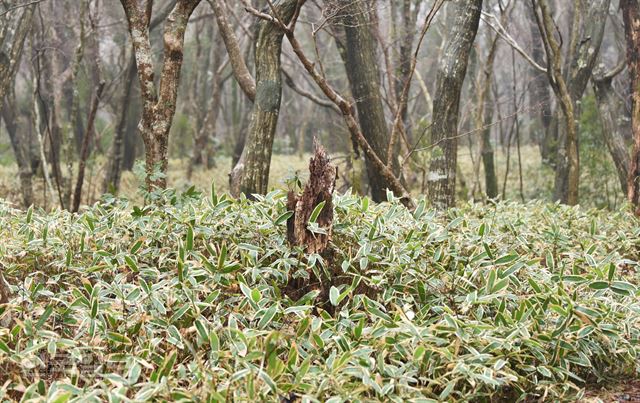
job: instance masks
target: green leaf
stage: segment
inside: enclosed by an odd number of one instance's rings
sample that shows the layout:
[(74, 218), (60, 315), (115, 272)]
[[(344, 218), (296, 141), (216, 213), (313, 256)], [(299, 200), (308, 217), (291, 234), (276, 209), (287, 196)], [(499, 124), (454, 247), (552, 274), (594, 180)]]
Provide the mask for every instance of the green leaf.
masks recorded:
[(38, 321), (36, 325), (36, 329), (40, 330), (53, 312), (53, 306), (49, 305), (48, 305), (45, 310), (44, 312)]
[(494, 263), (495, 265), (499, 265), (513, 262), (515, 260), (519, 257), (518, 256), (517, 254), (506, 254), (508, 255), (504, 255), (497, 259), (496, 260)]
[(629, 292), (630, 294), (634, 294), (636, 291), (636, 287), (632, 284), (628, 282), (620, 281), (614, 281), (612, 282), (611, 283), (611, 288), (614, 289), (624, 290)]
[(309, 223), (313, 223), (316, 222), (317, 219), (326, 203), (325, 201), (321, 201), (313, 210), (311, 214), (309, 219)]
[(11, 354), (11, 350), (8, 346), (4, 341), (0, 340), (0, 351), (1, 351), (7, 354)]
[(227, 249), (226, 244), (222, 244), (218, 258), (217, 266), (217, 270), (220, 271), (223, 269), (227, 254)]
[(594, 281), (589, 284), (589, 287), (596, 290), (600, 290), (605, 289), (609, 287), (609, 283), (606, 281)]
[(115, 332), (109, 331), (111, 332), (107, 332), (106, 338), (117, 343), (121, 343), (123, 344), (130, 345), (132, 344), (132, 340), (128, 337), (122, 334)]
[(274, 222), (274, 225), (277, 226), (285, 222), (292, 216), (294, 212), (292, 211), (287, 211), (279, 216)]
[(615, 274), (616, 266), (612, 263), (610, 263), (608, 269), (608, 280), (611, 281), (613, 280)]
[(133, 255), (135, 255), (138, 250), (140, 249), (143, 244), (143, 242), (142, 240), (138, 240), (132, 247), (130, 250), (130, 253)]
[(505, 288), (509, 285), (509, 278), (505, 278), (494, 285), (492, 292), (493, 294), (497, 293)]
[(127, 265), (133, 272), (139, 272), (138, 266), (137, 265), (134, 259), (129, 256), (125, 256), (124, 258)]
[(258, 303), (261, 299), (262, 297), (260, 292), (258, 288), (254, 288), (251, 292), (251, 298), (254, 302)]
[(210, 193), (210, 198), (211, 204), (213, 207), (217, 206), (218, 202), (218, 198), (216, 192), (215, 185), (215, 181), (213, 181), (211, 182)]
[(263, 329), (264, 329), (270, 324), (274, 317), (277, 312), (278, 307), (276, 306), (278, 305), (273, 305), (265, 311), (263, 315), (258, 324), (258, 328)]
[(168, 356), (166, 356), (162, 364), (159, 369), (158, 374), (158, 380), (162, 379), (162, 377), (165, 377), (169, 375), (171, 371), (172, 370), (177, 358), (177, 353), (174, 349)]
[(189, 225), (187, 228), (187, 232), (185, 250), (187, 251), (191, 251), (193, 250), (194, 238), (194, 233), (193, 228)]

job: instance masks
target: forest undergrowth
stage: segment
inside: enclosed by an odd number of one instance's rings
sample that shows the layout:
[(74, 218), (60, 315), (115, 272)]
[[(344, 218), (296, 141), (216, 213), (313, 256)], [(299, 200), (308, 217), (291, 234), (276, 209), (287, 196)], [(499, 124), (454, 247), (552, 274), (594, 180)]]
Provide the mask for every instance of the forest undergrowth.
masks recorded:
[(193, 189), (152, 194), (156, 202), (145, 206), (109, 197), (75, 215), (64, 211), (18, 210), (0, 203), (0, 265), (12, 291), (11, 301), (0, 309), (0, 398), (57, 401), (115, 400), (306, 401), (521, 401), (582, 398), (586, 389), (640, 376), (640, 225), (627, 211), (590, 210), (540, 202), (469, 204), (438, 214), (421, 199), (412, 213), (393, 198), (379, 205), (359, 196), (344, 194), (334, 196), (333, 238), (328, 251), (318, 256), (286, 244), (286, 193), (278, 189), (253, 201), (231, 198), (212, 189), (206, 196)]

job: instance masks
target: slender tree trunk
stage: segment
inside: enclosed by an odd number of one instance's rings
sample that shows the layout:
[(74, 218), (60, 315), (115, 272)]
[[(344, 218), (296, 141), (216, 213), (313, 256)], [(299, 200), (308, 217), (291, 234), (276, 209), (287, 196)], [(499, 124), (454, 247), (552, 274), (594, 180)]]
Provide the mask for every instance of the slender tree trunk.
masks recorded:
[[(194, 166), (202, 166), (209, 167), (211, 152), (208, 142), (215, 132), (222, 101), (224, 57), (225, 49), (221, 41), (217, 40), (213, 48), (208, 57), (212, 59), (212, 67), (213, 75), (211, 79), (210, 89), (203, 90), (203, 89), (194, 88), (195, 93), (200, 93), (200, 97), (196, 97), (197, 103), (193, 105), (195, 109), (202, 109), (203, 113), (199, 117), (200, 122), (197, 124), (194, 142), (193, 159), (192, 157), (190, 173)], [(206, 75), (200, 80), (194, 80), (194, 82), (200, 82), (200, 85), (206, 86), (208, 81)], [(212, 32), (209, 32), (209, 36), (212, 36)], [(203, 109), (203, 105), (207, 105)]]
[[(369, 4), (365, 0), (347, 1), (341, 8), (341, 23), (344, 27), (345, 44), (344, 48), (345, 66), (350, 87), (357, 108), (358, 118), (362, 132), (374, 151), (386, 165), (390, 162), (387, 159), (387, 150), (390, 139), (380, 91), (380, 74), (375, 49), (376, 42), (371, 30)], [(378, 202), (386, 200), (386, 190), (392, 188), (383, 175), (381, 175), (375, 164), (371, 159), (367, 157), (366, 162), (367, 172), (373, 200)], [(393, 172), (397, 175), (399, 171), (399, 165), (397, 159), (392, 164)]]
[(86, 162), (90, 154), (89, 146), (95, 130), (94, 127), (98, 106), (105, 84), (104, 82), (100, 82), (93, 97), (93, 98), (89, 114), (87, 120), (87, 128), (83, 140), (79, 161), (77, 181), (76, 184), (73, 197), (72, 212), (77, 212), (80, 206), (85, 173)]
[[(254, 53), (256, 66), (256, 95), (245, 145), (241, 156), (230, 175), (230, 185), (231, 193), (235, 195), (243, 193), (249, 196), (256, 193), (263, 194), (267, 192), (272, 149), (280, 108), (282, 88), (281, 67), (281, 48), (284, 32), (275, 22), (260, 19), (256, 24)], [(287, 24), (293, 16), (297, 6), (297, 0), (280, 0), (273, 3), (278, 16)]]
[[(33, 16), (36, 5), (32, 5), (24, 7), (16, 24), (16, 28), (13, 36), (10, 41), (7, 37), (8, 30), (3, 29), (0, 38), (0, 103), (4, 98), (7, 90), (12, 83), (18, 66), (20, 62), (26, 36), (30, 29)], [(15, 12), (20, 14), (20, 9)], [(8, 28), (8, 25), (1, 28)], [(3, 24), (7, 22), (3, 21)]]
[[(539, 119), (540, 125), (532, 125), (532, 131), (529, 136), (534, 141), (540, 146), (540, 150), (543, 162), (548, 162), (555, 153), (556, 148), (555, 143), (556, 139), (552, 139), (554, 132), (551, 128), (552, 118), (551, 97), (549, 83), (545, 74), (531, 67), (530, 72), (530, 86), (529, 107), (532, 112), (538, 111), (537, 115)], [(533, 8), (529, 5), (526, 13), (529, 23), (531, 38), (531, 56), (537, 63), (542, 64), (544, 59), (544, 46), (536, 22)]]
[[(579, 170), (578, 133), (577, 122), (580, 110), (576, 107), (578, 100), (582, 97), (595, 66), (603, 36), (610, 0), (595, 0), (585, 3), (574, 1), (573, 22), (569, 44), (569, 53), (563, 63), (560, 44), (556, 36), (557, 29), (546, 0), (532, 0), (535, 18), (543, 39), (547, 61), (547, 75), (558, 101), (562, 115), (556, 114), (559, 118), (558, 133), (558, 144), (564, 145), (557, 151), (554, 199), (570, 205), (578, 204)], [(568, 66), (563, 73), (563, 64)], [(536, 11), (540, 8), (540, 14)]]
[(620, 6), (622, 10), (627, 48), (627, 63), (630, 79), (630, 90), (632, 101), (632, 106), (631, 123), (634, 142), (627, 182), (628, 184), (628, 200), (636, 209), (636, 215), (640, 216), (640, 5), (638, 0), (620, 0)]
[(609, 152), (615, 165), (623, 194), (627, 194), (630, 161), (628, 149), (625, 143), (623, 133), (623, 119), (624, 115), (622, 102), (615, 93), (612, 84), (613, 77), (609, 76), (601, 76), (593, 75), (592, 80), (599, 114), (603, 129), (602, 135)]
[(124, 92), (120, 102), (120, 109), (118, 121), (114, 135), (112, 148), (108, 160), (108, 169), (103, 186), (103, 193), (111, 192), (118, 194), (123, 165), (123, 145), (132, 98), (133, 86), (136, 76), (135, 56), (132, 51), (131, 57), (127, 65), (124, 83)]
[(473, 45), (478, 28), (482, 7), (482, 0), (458, 0), (452, 3), (455, 7), (455, 21), (451, 26), (451, 30), (440, 61), (436, 81), (436, 93), (433, 106), (431, 136), (431, 143), (434, 147), (427, 177), (427, 188), (429, 197), (435, 207), (439, 209), (445, 209), (455, 205), (455, 192), (456, 180), (458, 119), (460, 95), (466, 73), (469, 54)]
[(396, 78), (394, 83), (396, 99), (396, 103), (401, 109), (400, 113), (404, 126), (404, 133), (410, 135), (408, 116), (408, 103), (402, 102), (401, 98), (405, 82), (411, 76), (411, 62), (413, 47), (414, 37), (419, 6), (417, 2), (414, 11), (411, 8), (412, 0), (402, 0), (401, 15), (401, 26), (397, 27), (399, 39), (399, 49), (395, 56)]
[[(494, 63), (498, 47), (498, 35), (494, 34), (490, 39), (490, 46), (488, 55), (483, 67), (483, 80), (478, 93), (478, 110), (476, 116), (476, 128), (481, 131), (481, 153), (485, 178), (486, 197), (490, 199), (495, 199), (498, 195), (498, 181), (495, 168), (494, 153), (491, 141), (491, 130), (490, 123), (493, 116), (493, 109), (490, 105), (491, 99), (491, 87), (493, 80)], [(501, 24), (504, 25), (507, 15), (506, 11), (503, 11), (501, 18)]]
[(24, 207), (29, 207), (33, 202), (33, 197), (32, 174), (29, 155), (29, 150), (18, 130), (14, 106), (15, 104), (15, 95), (11, 90), (8, 97), (10, 99), (5, 101), (4, 105), (1, 110), (3, 119), (8, 132), (14, 154), (18, 168)]
[(232, 25), (228, 22), (224, 1), (222, 0), (208, 0), (214, 12), (221, 37), (225, 45), (235, 77), (241, 89), (250, 100), (254, 102), (256, 95), (256, 82), (250, 73), (245, 61)]

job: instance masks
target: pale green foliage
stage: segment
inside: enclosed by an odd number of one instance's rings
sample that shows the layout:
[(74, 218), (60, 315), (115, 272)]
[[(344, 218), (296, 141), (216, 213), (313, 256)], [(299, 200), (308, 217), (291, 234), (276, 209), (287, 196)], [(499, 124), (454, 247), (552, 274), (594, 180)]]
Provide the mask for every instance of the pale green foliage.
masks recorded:
[[(456, 400), (498, 398), (514, 401), (524, 393), (546, 399), (576, 397), (583, 381), (637, 374), (640, 330), (639, 265), (640, 225), (626, 212), (589, 211), (540, 203), (465, 206), (440, 215), (426, 208), (423, 200), (412, 215), (395, 200), (378, 205), (352, 195), (335, 196), (334, 251), (331, 257), (309, 256), (287, 246), (285, 192), (275, 191), (253, 203), (243, 199), (235, 201), (213, 191), (206, 199), (192, 190), (183, 195), (167, 191), (162, 207), (134, 207), (113, 198), (78, 215), (61, 212), (16, 211), (0, 203), (0, 262), (15, 294), (0, 316), (15, 318), (11, 328), (0, 328), (0, 372), (14, 379), (0, 387), (13, 396), (25, 388), (25, 399), (44, 395), (55, 401), (95, 399), (189, 399), (221, 401), (269, 401), (297, 397), (312, 401), (405, 401), (413, 399)], [(285, 294), (287, 280), (307, 277), (325, 279), (314, 290), (294, 302)], [(68, 372), (39, 377), (43, 364), (68, 363)], [(82, 357), (91, 357), (93, 367), (75, 367)], [(361, 294), (364, 284), (378, 292)]]

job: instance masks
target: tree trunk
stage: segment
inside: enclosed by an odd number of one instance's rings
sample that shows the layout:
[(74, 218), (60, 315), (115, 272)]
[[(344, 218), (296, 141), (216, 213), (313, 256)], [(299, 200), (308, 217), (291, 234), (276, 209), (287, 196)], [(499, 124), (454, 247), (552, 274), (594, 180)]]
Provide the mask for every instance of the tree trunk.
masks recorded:
[[(532, 130), (529, 137), (540, 146), (541, 155), (543, 162), (549, 162), (551, 157), (555, 155), (556, 144), (552, 134), (556, 133), (551, 128), (552, 117), (551, 96), (549, 89), (549, 83), (545, 74), (531, 67), (530, 72), (530, 86), (529, 107), (532, 112), (539, 111), (536, 115), (539, 117), (540, 126), (532, 125)], [(542, 64), (544, 57), (544, 46), (536, 22), (533, 8), (528, 5), (526, 14), (529, 23), (531, 38), (531, 56), (537, 63)]]
[[(610, 0), (593, 0), (586, 3), (587, 10), (582, 10), (578, 7), (574, 7), (575, 21), (570, 42), (572, 58), (567, 60), (569, 68), (566, 77), (568, 94), (573, 105), (573, 113), (571, 117), (564, 113), (562, 119), (572, 119), (574, 122), (559, 125), (558, 143), (564, 145), (564, 150), (559, 150), (557, 157), (554, 199), (571, 205), (578, 204), (579, 170), (578, 131), (577, 124), (580, 114), (580, 110), (578, 102), (583, 96), (596, 63), (603, 37)], [(568, 131), (575, 130), (575, 136)]]
[(254, 79), (251, 75), (243, 57), (238, 41), (233, 28), (227, 18), (224, 1), (222, 0), (208, 0), (214, 12), (221, 37), (225, 45), (235, 77), (241, 89), (250, 100), (254, 102), (256, 95), (256, 83)]
[[(281, 69), (281, 48), (284, 32), (275, 22), (260, 19), (256, 24), (255, 31), (255, 45), (254, 50), (256, 69), (256, 95), (245, 145), (241, 156), (230, 175), (230, 189), (232, 194), (236, 196), (242, 192), (249, 197), (256, 193), (263, 194), (267, 192), (272, 149), (280, 108), (282, 88)], [(288, 23), (293, 16), (297, 6), (297, 0), (281, 0), (274, 2), (275, 11), (284, 23)]]
[[(8, 33), (11, 29), (3, 29), (0, 35), (0, 102), (4, 99), (6, 92), (13, 81), (17, 68), (20, 62), (25, 39), (31, 27), (31, 22), (34, 14), (35, 4), (24, 8), (17, 20), (13, 38), (8, 38)], [(14, 13), (20, 13), (19, 9)], [(3, 24), (7, 23), (3, 20)], [(8, 25), (2, 28), (7, 28)]]
[(159, 88), (157, 92), (154, 80), (154, 70), (151, 46), (149, 38), (150, 24), (150, 7), (143, 11), (139, 6), (137, 0), (121, 0), (127, 19), (136, 58), (136, 63), (143, 102), (143, 109), (142, 118), (138, 126), (145, 146), (146, 184), (149, 191), (158, 188), (162, 189), (166, 188), (166, 175), (168, 164), (168, 143), (170, 129), (175, 112), (180, 73), (183, 59), (184, 43), (184, 36), (189, 18), (201, 0), (178, 0), (166, 20), (163, 37), (164, 45), (164, 59), (162, 67)]
[[(555, 37), (557, 29), (546, 0), (532, 0), (536, 21), (544, 43), (547, 60), (547, 76), (557, 98), (562, 115), (556, 112), (558, 119), (558, 133), (557, 142), (563, 146), (557, 150), (554, 199), (570, 205), (578, 204), (579, 170), (578, 134), (577, 121), (580, 110), (576, 108), (577, 102), (583, 95), (594, 68), (602, 41), (610, 0), (596, 0), (585, 3), (578, 1), (574, 3), (573, 23), (569, 45), (569, 54), (563, 64), (561, 45)], [(562, 65), (565, 64), (569, 67), (563, 72)], [(580, 8), (588, 6), (586, 11)], [(536, 11), (540, 8), (540, 15)]]
[[(199, 121), (196, 126), (193, 155), (190, 166), (189, 172), (189, 176), (194, 166), (202, 166), (209, 167), (209, 163), (211, 154), (208, 140), (212, 137), (215, 132), (218, 118), (221, 106), (223, 85), (223, 79), (222, 75), (224, 66), (225, 52), (224, 47), (219, 39), (215, 44), (207, 59), (213, 59), (211, 70), (214, 74), (211, 78), (211, 88), (204, 89), (194, 88), (194, 93), (200, 93), (199, 97), (193, 97), (199, 100), (192, 105), (195, 109), (202, 110), (202, 114), (195, 113)], [(197, 75), (193, 82), (203, 86), (207, 86), (207, 74), (201, 76)], [(209, 32), (209, 36), (212, 36), (212, 32)]]
[(623, 194), (627, 194), (627, 185), (630, 161), (628, 150), (624, 140), (623, 131), (623, 119), (624, 115), (622, 102), (615, 93), (612, 84), (613, 77), (601, 76), (593, 75), (592, 80), (599, 114), (603, 129), (603, 138), (616, 168)]
[[(486, 198), (493, 199), (498, 196), (498, 181), (495, 168), (494, 153), (491, 141), (491, 128), (490, 124), (493, 116), (493, 109), (490, 104), (491, 100), (491, 86), (493, 82), (493, 75), (495, 58), (498, 48), (498, 42), (499, 36), (495, 33), (490, 39), (489, 53), (483, 67), (482, 75), (483, 79), (478, 92), (478, 106), (476, 116), (476, 129), (481, 131), (481, 154), (485, 178), (485, 182)], [(501, 14), (501, 25), (505, 25), (507, 14), (507, 10), (503, 10)]]
[(621, 0), (620, 5), (622, 10), (627, 48), (627, 63), (630, 79), (630, 90), (632, 101), (632, 108), (631, 121), (634, 143), (628, 177), (628, 200), (636, 209), (636, 215), (640, 216), (640, 5), (638, 0)]
[(427, 179), (427, 187), (428, 195), (434, 206), (440, 210), (455, 206), (455, 192), (456, 180), (458, 119), (460, 95), (466, 73), (469, 54), (473, 45), (478, 28), (482, 7), (482, 0), (458, 0), (453, 3), (456, 17), (447, 40), (436, 78), (436, 93), (433, 106), (431, 134), (431, 143), (434, 148)]
[(80, 206), (84, 179), (86, 162), (89, 156), (89, 145), (94, 134), (95, 129), (94, 128), (98, 105), (105, 85), (104, 81), (99, 83), (93, 98), (87, 121), (87, 127), (83, 139), (78, 168), (78, 175), (73, 197), (73, 202), (71, 210), (73, 212), (77, 212)]
[(112, 148), (108, 160), (108, 169), (103, 186), (103, 193), (109, 193), (117, 194), (119, 189), (120, 182), (123, 166), (123, 145), (131, 104), (133, 88), (133, 84), (136, 77), (135, 55), (132, 53), (127, 65), (124, 84), (124, 93), (120, 103), (120, 109), (118, 121), (114, 135)]
[(395, 56), (396, 79), (394, 83), (396, 99), (396, 105), (401, 108), (400, 113), (402, 121), (405, 127), (404, 133), (410, 134), (408, 120), (408, 103), (401, 102), (401, 98), (405, 83), (410, 78), (411, 72), (412, 56), (414, 37), (419, 6), (417, 2), (414, 11), (411, 10), (411, 4), (416, 3), (409, 0), (402, 0), (400, 15), (401, 26), (397, 27), (399, 40), (399, 48)]
[[(387, 151), (390, 139), (380, 91), (380, 74), (375, 50), (376, 42), (371, 30), (370, 12), (368, 3), (364, 0), (348, 1), (341, 8), (341, 23), (344, 27), (345, 37), (344, 55), (345, 59), (345, 67), (352, 95), (355, 100), (361, 130), (373, 150), (385, 164), (388, 164)], [(390, 183), (380, 173), (372, 159), (366, 158), (366, 167), (373, 200), (378, 202), (386, 200), (386, 190), (391, 188)], [(393, 172), (397, 175), (399, 171), (399, 165), (397, 159), (392, 164)]]
[(32, 170), (30, 164), (30, 151), (22, 136), (18, 131), (17, 123), (17, 119), (13, 105), (16, 105), (14, 91), (10, 91), (8, 96), (1, 111), (4, 122), (7, 129), (14, 154), (19, 171), (19, 176), (23, 201), (23, 206), (27, 209), (33, 202)]

